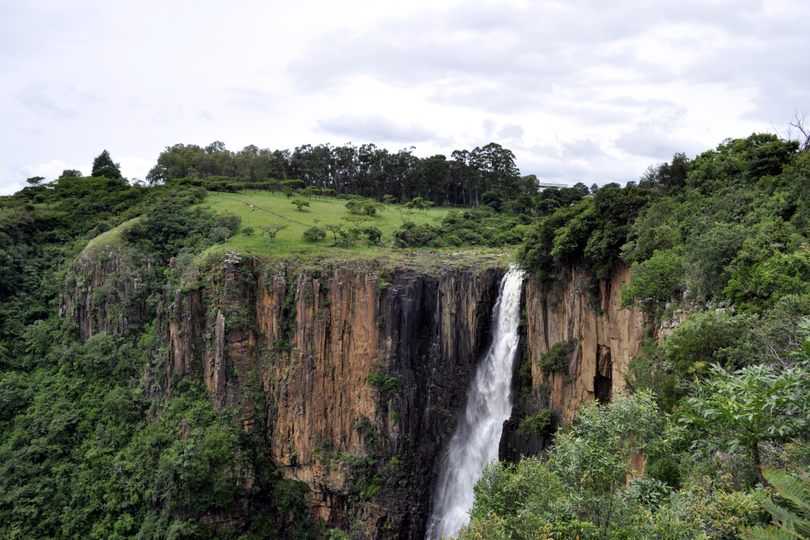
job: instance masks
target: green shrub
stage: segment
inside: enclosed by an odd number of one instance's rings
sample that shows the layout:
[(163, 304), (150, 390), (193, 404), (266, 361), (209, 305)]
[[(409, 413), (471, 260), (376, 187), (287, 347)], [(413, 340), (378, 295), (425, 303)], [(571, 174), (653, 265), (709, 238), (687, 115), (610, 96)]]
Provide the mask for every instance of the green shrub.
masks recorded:
[(395, 376), (388, 375), (381, 370), (376, 370), (367, 375), (367, 381), (381, 393), (385, 394), (397, 388), (399, 381), (397, 377)]
[(637, 301), (645, 312), (655, 314), (663, 304), (679, 294), (682, 289), (683, 276), (685, 267), (683, 256), (672, 250), (657, 251), (656, 249), (651, 258), (641, 263), (633, 263), (631, 270), (632, 278), (630, 284), (624, 286), (621, 294), (622, 306), (626, 307)]
[(553, 372), (567, 374), (569, 370), (572, 353), (576, 350), (578, 340), (572, 338), (555, 344), (545, 353), (542, 354), (539, 361), (541, 369), (546, 374)]
[(308, 242), (316, 242), (321, 240), (326, 237), (326, 232), (323, 228), (316, 226), (311, 226), (304, 231), (303, 236), (304, 240)]
[(356, 198), (353, 198), (348, 201), (345, 206), (353, 215), (375, 216), (377, 209), (380, 206), (378, 202), (372, 199), (367, 199), (360, 197)]
[(406, 221), (401, 228), (394, 231), (394, 241), (396, 246), (401, 248), (429, 246), (440, 247), (440, 242), (439, 238), (440, 234), (437, 228), (429, 224), (416, 224), (410, 221)]
[(806, 245), (791, 253), (776, 253), (766, 259), (749, 266), (742, 266), (735, 271), (728, 283), (725, 293), (733, 302), (743, 308), (753, 311), (760, 311), (771, 306), (785, 295), (810, 293), (810, 248)]
[(543, 409), (533, 415), (525, 417), (520, 421), (518, 431), (526, 435), (537, 437), (545, 437), (553, 433), (555, 423), (552, 411), (548, 409)]
[(664, 341), (663, 348), (666, 358), (675, 368), (682, 377), (700, 374), (709, 364), (716, 363), (732, 369), (756, 362), (759, 356), (759, 345), (753, 338), (754, 330), (759, 323), (756, 318), (746, 315), (733, 315), (727, 311), (706, 311), (692, 314)]

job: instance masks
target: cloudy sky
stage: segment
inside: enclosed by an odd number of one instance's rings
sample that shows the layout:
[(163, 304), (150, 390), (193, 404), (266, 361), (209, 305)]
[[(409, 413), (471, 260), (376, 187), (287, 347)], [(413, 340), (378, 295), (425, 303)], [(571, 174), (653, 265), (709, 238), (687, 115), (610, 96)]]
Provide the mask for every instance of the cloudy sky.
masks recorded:
[(375, 143), (393, 150), (413, 146), (417, 155), (444, 153), (497, 141), (515, 152), (521, 171), (551, 181), (599, 183), (637, 179), (648, 165), (668, 159), (677, 150), (692, 155), (729, 138), (766, 130), (784, 135), (795, 111), (810, 113), (810, 2), (799, 0), (682, 0), (678, 2), (644, 0), (484, 1), (242, 1), (202, 0), (74, 1), (0, 0), (0, 194), (14, 192), (32, 175), (54, 178), (66, 167), (89, 173), (93, 157), (106, 147), (128, 178), (143, 178), (163, 148), (179, 142), (205, 145), (219, 139), (234, 151), (248, 144), (274, 148), (292, 148), (303, 143)]

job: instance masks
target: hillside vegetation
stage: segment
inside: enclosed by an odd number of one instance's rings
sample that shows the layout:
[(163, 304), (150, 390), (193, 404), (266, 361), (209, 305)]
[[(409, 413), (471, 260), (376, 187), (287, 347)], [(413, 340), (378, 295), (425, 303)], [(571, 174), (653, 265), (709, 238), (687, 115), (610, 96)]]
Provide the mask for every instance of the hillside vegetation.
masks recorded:
[[(241, 228), (238, 233), (228, 238), (218, 249), (230, 249), (243, 253), (279, 256), (294, 255), (335, 250), (344, 254), (379, 254), (380, 246), (394, 246), (394, 233), (407, 221), (416, 225), (429, 224), (438, 225), (448, 212), (446, 208), (409, 209), (399, 204), (384, 204), (374, 201), (373, 213), (352, 213), (347, 206), (348, 200), (331, 197), (297, 196), (288, 197), (283, 192), (245, 191), (237, 193), (210, 193), (200, 205), (220, 214), (231, 214), (240, 218)], [(304, 232), (313, 227), (321, 229), (324, 234), (322, 238), (305, 239)], [(362, 231), (371, 227), (378, 229), (380, 237), (372, 239)], [(272, 239), (263, 228), (284, 226)], [(351, 229), (357, 229), (356, 238), (347, 238), (339, 233), (347, 234)], [(307, 205), (298, 210), (294, 202), (303, 200)], [(335, 235), (327, 226), (340, 227)]]
[(797, 486), (783, 506), (765, 503), (774, 489), (784, 489), (773, 481), (783, 470), (794, 487), (807, 480), (810, 458), (810, 151), (771, 135), (753, 135), (745, 139), (729, 140), (691, 160), (679, 154), (671, 162), (650, 168), (637, 184), (603, 186), (595, 193), (534, 222), (519, 251), (521, 263), (552, 288), (566, 280), (575, 264), (591, 269), (595, 280), (607, 278), (617, 265), (630, 265), (632, 281), (622, 289), (623, 305), (638, 304), (648, 315), (650, 337), (625, 376), (631, 393), (608, 404), (583, 406), (574, 425), (560, 428), (544, 458), (491, 466), (477, 486), (473, 519), (462, 538), (804, 538), (808, 530), (805, 513), (810, 495)]
[[(239, 411), (213, 410), (207, 393), (196, 378), (179, 379), (166, 394), (165, 347), (155, 323), (187, 265), (214, 252), (233, 250), (271, 257), (347, 257), (436, 252), (442, 261), (468, 250), (517, 251), (520, 263), (553, 293), (576, 265), (591, 270), (594, 286), (622, 264), (631, 267), (632, 281), (621, 293), (625, 305), (639, 304), (647, 315), (651, 335), (626, 376), (630, 393), (607, 404), (587, 404), (574, 425), (561, 427), (544, 453), (513, 464), (493, 464), (479, 484), (467, 538), (730, 538), (767, 533), (748, 528), (781, 527), (785, 536), (802, 517), (785, 490), (807, 479), (810, 456), (810, 152), (791, 141), (761, 134), (729, 141), (692, 159), (682, 155), (652, 168), (637, 182), (537, 191), (537, 178), (519, 175), (510, 152), (497, 145), (423, 159), (370, 147), (302, 146), (293, 152), (176, 145), (160, 155), (148, 185), (127, 183), (108, 154), (99, 156), (92, 178), (70, 170), (51, 183), (34, 177), (18, 194), (0, 198), (0, 535), (4, 538), (311, 538), (343, 534), (314, 522), (306, 502), (307, 485), (284, 479), (266, 452), (267, 427), (259, 421), (246, 430), (237, 422)], [(119, 335), (97, 334), (83, 342), (59, 315), (59, 296), (68, 267), (84, 249), (109, 242), (138, 255), (145, 320)], [(526, 428), (554, 432), (550, 413)], [(806, 492), (789, 494), (806, 506)], [(629, 464), (644, 461), (644, 475)]]

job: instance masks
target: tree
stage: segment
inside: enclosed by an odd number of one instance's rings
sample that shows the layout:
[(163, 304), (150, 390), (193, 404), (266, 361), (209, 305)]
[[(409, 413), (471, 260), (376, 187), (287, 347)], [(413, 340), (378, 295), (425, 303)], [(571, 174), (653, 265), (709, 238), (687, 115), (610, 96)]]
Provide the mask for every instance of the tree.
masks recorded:
[(343, 231), (344, 225), (342, 224), (328, 224), (324, 227), (332, 233), (335, 244), (337, 244), (338, 240), (337, 238), (339, 234), (343, 235)]
[(317, 226), (312, 226), (304, 231), (303, 236), (304, 240), (308, 242), (316, 242), (325, 238), (326, 232), (321, 228)]
[(94, 159), (91, 176), (118, 179), (122, 178), (119, 164), (114, 163), (108, 151), (106, 149)]
[(764, 483), (761, 468), (760, 443), (786, 441), (807, 432), (810, 422), (810, 374), (802, 364), (779, 371), (771, 366), (763, 365), (749, 366), (734, 372), (730, 372), (717, 365), (712, 366), (712, 376), (697, 386), (696, 396), (686, 399), (687, 408), (682, 421), (696, 431), (695, 445), (710, 451), (747, 449), (753, 461), (757, 477)]
[(296, 198), (291, 201), (291, 204), (295, 205), (298, 211), (303, 211), (304, 206), (305, 207), (309, 208), (310, 204), (309, 202), (303, 199), (299, 198)]
[(373, 226), (369, 226), (362, 229), (362, 233), (366, 235), (370, 242), (375, 245), (379, 245), (382, 234), (382, 231), (378, 228)]
[(790, 124), (789, 131), (789, 137), (790, 139), (795, 132), (798, 136), (798, 143), (799, 141), (801, 151), (810, 151), (810, 129), (805, 126), (805, 116), (799, 117), (798, 111), (794, 111), (794, 117)]
[(631, 456), (638, 454), (654, 454), (670, 446), (672, 433), (666, 429), (666, 415), (661, 413), (652, 394), (646, 390), (631, 396), (623, 396), (603, 406), (595, 402), (580, 407), (577, 422), (567, 431), (558, 434), (549, 461), (549, 466), (577, 498), (577, 509), (580, 519), (585, 519), (605, 528), (609, 527), (614, 517), (615, 493), (625, 485), (628, 474), (634, 474), (628, 462)]
[(269, 226), (261, 227), (261, 229), (268, 237), (271, 241), (275, 239), (278, 233), (279, 232), (289, 227), (288, 226), (279, 224), (274, 224)]
[(433, 207), (433, 202), (425, 199), (423, 197), (417, 196), (412, 199), (405, 204), (404, 207), (409, 210), (421, 210), (426, 212), (432, 205)]
[(679, 294), (685, 268), (685, 264), (682, 256), (674, 250), (655, 250), (651, 258), (641, 263), (633, 263), (631, 270), (632, 279), (629, 285), (625, 285), (622, 290), (622, 305), (626, 307), (634, 302), (638, 302), (644, 311), (651, 314), (655, 314), (660, 306)]
[(79, 170), (73, 169), (66, 169), (60, 174), (59, 179), (79, 177), (83, 176), (81, 172)]
[(29, 178), (25, 181), (30, 185), (32, 186), (36, 186), (38, 185), (43, 181), (45, 180), (45, 177), (39, 176), (34, 176)]

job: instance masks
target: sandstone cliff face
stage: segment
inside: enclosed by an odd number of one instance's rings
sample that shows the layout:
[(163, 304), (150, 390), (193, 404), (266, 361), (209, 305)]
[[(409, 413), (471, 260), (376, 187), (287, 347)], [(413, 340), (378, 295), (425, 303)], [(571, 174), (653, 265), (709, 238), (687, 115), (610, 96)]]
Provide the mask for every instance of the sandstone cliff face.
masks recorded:
[(339, 263), (316, 269), (297, 270), (287, 265), (230, 255), (223, 261), (217, 261), (182, 292), (176, 292), (160, 320), (168, 347), (166, 378), (169, 384), (179, 376), (202, 376), (216, 406), (230, 406), (239, 409), (246, 429), (260, 422), (267, 431), (271, 455), (287, 477), (306, 482), (312, 490), (312, 502), (318, 516), (330, 525), (350, 529), (363, 538), (422, 538), (427, 517), (434, 466), (464, 401), (468, 382), (489, 333), (490, 315), (503, 269), (479, 270), (455, 267), (432, 272), (402, 269), (385, 272), (374, 262)]
[[(119, 247), (107, 246), (86, 251), (74, 264), (66, 280), (61, 306), (62, 315), (75, 324), (82, 339), (99, 332), (119, 333), (156, 315), (163, 355), (159, 388), (169, 392), (183, 376), (202, 380), (210, 392), (213, 406), (234, 409), (245, 430), (262, 429), (272, 458), (287, 477), (308, 483), (314, 513), (329, 525), (353, 531), (357, 538), (422, 538), (439, 457), (465, 402), (468, 384), (483, 349), (488, 345), (492, 309), (504, 269), (447, 264), (443, 269), (387, 268), (380, 261), (356, 261), (324, 264), (308, 268), (231, 254), (212, 259), (206, 266), (186, 274), (181, 286), (147, 284), (148, 263), (133, 263)], [(620, 309), (620, 290), (630, 271), (620, 268), (594, 292), (589, 272), (575, 267), (567, 283), (552, 289), (527, 278), (524, 292), (523, 363), (529, 365), (522, 378), (533, 396), (521, 403), (504, 431), (501, 458), (516, 459), (520, 453), (536, 453), (544, 442), (516, 430), (520, 418), (547, 404), (568, 422), (582, 402), (623, 392), (628, 362), (639, 350), (646, 330), (640, 309)], [(567, 371), (543, 372), (539, 358), (555, 344), (573, 339), (577, 341)], [(164, 290), (157, 303), (146, 301), (147, 291), (159, 291)]]
[[(526, 286), (527, 359), (531, 364), (531, 377), (533, 390), (538, 393), (546, 393), (550, 407), (558, 413), (564, 421), (571, 421), (579, 405), (593, 399), (609, 400), (612, 395), (622, 393), (625, 387), (625, 375), (630, 361), (639, 351), (645, 335), (645, 318), (640, 308), (621, 309), (620, 287), (630, 280), (629, 268), (618, 267), (609, 280), (598, 283), (598, 291), (593, 291), (591, 275), (584, 268), (572, 268), (570, 279), (560, 288), (553, 289), (528, 279)], [(539, 358), (555, 344), (574, 339), (577, 344), (571, 357), (567, 372), (542, 372)]]

